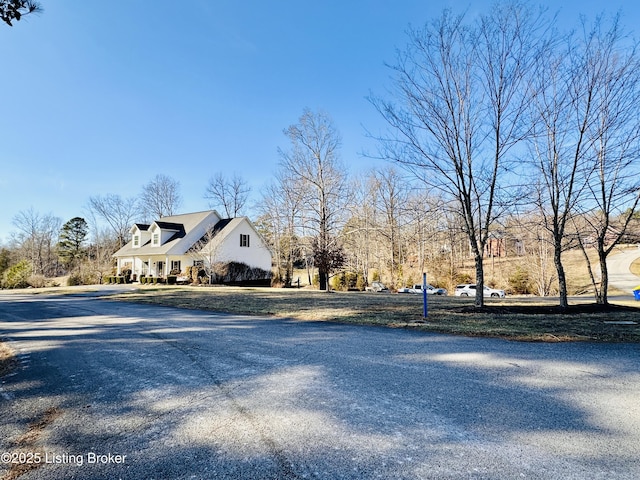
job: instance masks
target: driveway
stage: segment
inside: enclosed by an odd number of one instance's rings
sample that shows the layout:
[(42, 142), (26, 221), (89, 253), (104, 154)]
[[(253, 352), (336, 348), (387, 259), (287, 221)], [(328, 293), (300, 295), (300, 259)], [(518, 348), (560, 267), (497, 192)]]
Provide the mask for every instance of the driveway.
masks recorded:
[[(20, 367), (0, 385), (0, 450), (3, 460), (17, 460), (0, 466), (9, 478), (32, 479), (303, 479), (461, 479), (635, 479), (640, 478), (640, 344), (544, 344), (455, 337), (404, 330), (246, 317), (106, 301), (88, 296), (63, 297), (0, 295), (0, 333), (19, 354)], [(29, 455), (40, 460), (24, 467)]]
[(607, 259), (607, 264), (609, 276), (609, 284), (621, 290), (631, 293), (636, 287), (640, 285), (640, 278), (630, 272), (630, 267), (633, 262), (640, 257), (640, 248), (636, 249), (630, 250), (612, 256)]

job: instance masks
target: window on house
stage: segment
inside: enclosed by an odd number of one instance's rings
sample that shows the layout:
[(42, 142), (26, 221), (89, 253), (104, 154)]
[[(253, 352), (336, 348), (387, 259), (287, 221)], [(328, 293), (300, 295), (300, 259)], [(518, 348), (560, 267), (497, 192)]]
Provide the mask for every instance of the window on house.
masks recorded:
[(204, 267), (204, 261), (202, 260), (194, 260), (193, 265), (197, 267), (202, 268)]
[(139, 236), (137, 235), (133, 237), (133, 245), (137, 247), (138, 245), (139, 247)]
[(249, 237), (251, 237), (247, 234), (240, 234), (240, 247), (249, 247), (250, 245), (250, 241)]
[(179, 261), (171, 261), (171, 272), (173, 272), (177, 271), (177, 273), (180, 273), (181, 271), (181, 261), (177, 260)]
[(153, 234), (153, 245), (159, 245), (159, 234), (155, 233), (157, 234)]

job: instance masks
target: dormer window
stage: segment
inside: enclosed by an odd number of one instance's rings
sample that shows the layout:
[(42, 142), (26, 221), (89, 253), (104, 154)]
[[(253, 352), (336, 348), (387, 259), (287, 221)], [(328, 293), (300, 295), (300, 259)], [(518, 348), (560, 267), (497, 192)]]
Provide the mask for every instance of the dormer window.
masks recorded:
[(135, 235), (133, 238), (133, 246), (138, 248), (140, 239), (139, 235)]
[(159, 233), (154, 233), (152, 239), (152, 243), (154, 246), (158, 246), (160, 243), (160, 237)]

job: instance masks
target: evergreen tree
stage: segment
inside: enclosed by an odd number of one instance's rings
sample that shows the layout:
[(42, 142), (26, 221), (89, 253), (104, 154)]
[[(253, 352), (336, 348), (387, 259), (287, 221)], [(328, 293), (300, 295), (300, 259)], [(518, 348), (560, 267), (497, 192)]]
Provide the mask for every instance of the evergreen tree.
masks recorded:
[(83, 218), (75, 217), (65, 223), (61, 229), (58, 246), (58, 254), (62, 261), (69, 269), (73, 269), (77, 261), (84, 255), (83, 244), (86, 239), (88, 232), (88, 224)]

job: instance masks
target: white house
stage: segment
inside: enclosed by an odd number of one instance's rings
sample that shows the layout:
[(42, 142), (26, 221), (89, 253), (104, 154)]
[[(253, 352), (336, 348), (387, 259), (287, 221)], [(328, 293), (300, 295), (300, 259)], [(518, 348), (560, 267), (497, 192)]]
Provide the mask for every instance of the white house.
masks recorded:
[(272, 265), (271, 252), (266, 243), (246, 216), (223, 220), (215, 210), (163, 217), (150, 224), (135, 223), (130, 230), (132, 240), (113, 254), (117, 261), (117, 273), (121, 274), (123, 269), (131, 269), (131, 273), (139, 278), (141, 275), (166, 278), (174, 269), (184, 274), (186, 266), (202, 265), (206, 262), (242, 262), (251, 267), (257, 267), (270, 272)]

